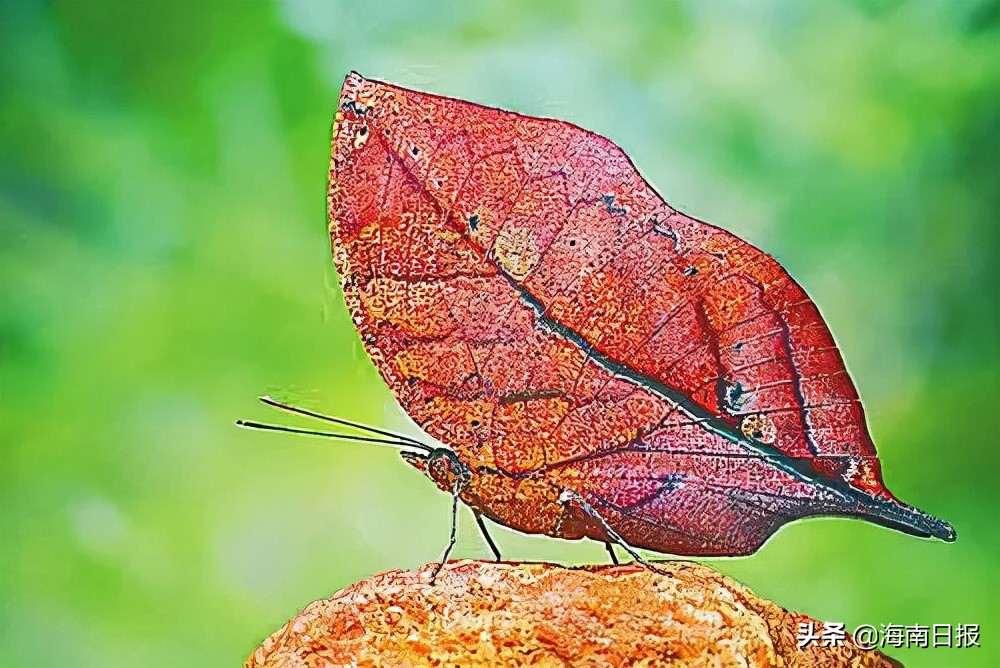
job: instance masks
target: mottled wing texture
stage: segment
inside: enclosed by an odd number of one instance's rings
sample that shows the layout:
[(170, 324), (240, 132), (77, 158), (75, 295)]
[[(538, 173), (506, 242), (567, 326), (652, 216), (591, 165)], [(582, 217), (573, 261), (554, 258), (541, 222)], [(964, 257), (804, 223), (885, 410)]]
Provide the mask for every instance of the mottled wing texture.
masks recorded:
[(784, 521), (812, 513), (871, 512), (869, 500), (900, 507), (883, 485), (859, 398), (826, 325), (813, 302), (773, 258), (726, 231), (673, 210), (642, 178), (623, 151), (607, 139), (563, 121), (535, 118), (350, 76), (345, 81), (334, 133), (330, 199), (331, 244), (347, 301), (365, 347), (406, 412), (428, 433), (453, 449), (468, 463), (514, 477), (544, 474), (577, 491), (615, 520), (618, 531), (640, 546), (678, 554), (740, 554), (753, 551)]

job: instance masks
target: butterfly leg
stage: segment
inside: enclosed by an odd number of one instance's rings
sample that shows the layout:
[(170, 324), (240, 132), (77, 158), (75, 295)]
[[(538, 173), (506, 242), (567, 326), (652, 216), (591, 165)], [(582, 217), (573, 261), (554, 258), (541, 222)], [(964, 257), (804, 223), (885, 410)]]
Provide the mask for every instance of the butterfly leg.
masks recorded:
[(615, 565), (619, 565), (619, 560), (613, 548), (613, 544), (609, 542), (606, 542), (605, 545), (607, 551), (613, 564)]
[(570, 490), (563, 490), (559, 497), (559, 502), (565, 505), (571, 502), (576, 502), (584, 512), (598, 522), (613, 541), (619, 545), (636, 561), (652, 571), (662, 575), (670, 575), (645, 559), (613, 529), (594, 507), (578, 493)]
[(481, 514), (477, 511), (474, 511), (474, 515), (478, 526), (483, 537), (493, 554), (497, 562), (501, 562), (502, 558), (499, 549), (489, 533), (487, 529)]
[(435, 584), (438, 575), (447, 561), (448, 557), (456, 542), (457, 522), (457, 513), (459, 496), (457, 492), (452, 496), (451, 521), (451, 528), (449, 540), (439, 563), (435, 569), (431, 579), (431, 585)]

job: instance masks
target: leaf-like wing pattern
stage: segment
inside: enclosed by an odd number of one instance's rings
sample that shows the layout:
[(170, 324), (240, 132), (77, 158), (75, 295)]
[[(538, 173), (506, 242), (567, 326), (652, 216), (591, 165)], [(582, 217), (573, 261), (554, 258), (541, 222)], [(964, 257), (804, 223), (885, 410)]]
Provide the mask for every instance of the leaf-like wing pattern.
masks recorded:
[(953, 539), (952, 527), (896, 500), (884, 487), (859, 398), (829, 331), (813, 302), (773, 258), (720, 228), (686, 216), (665, 203), (613, 142), (568, 123), (522, 115), (370, 81), (352, 73), (345, 82), (334, 133), (330, 199), (331, 241), (344, 293), (366, 349), (409, 416), (479, 473), (468, 495), (481, 511), (512, 527), (552, 534), (601, 536), (602, 528), (589, 521), (561, 523), (552, 502), (560, 489), (573, 489), (601, 510), (616, 531), (636, 545), (679, 554), (740, 554), (754, 551), (784, 521), (812, 514), (855, 514), (920, 535)]

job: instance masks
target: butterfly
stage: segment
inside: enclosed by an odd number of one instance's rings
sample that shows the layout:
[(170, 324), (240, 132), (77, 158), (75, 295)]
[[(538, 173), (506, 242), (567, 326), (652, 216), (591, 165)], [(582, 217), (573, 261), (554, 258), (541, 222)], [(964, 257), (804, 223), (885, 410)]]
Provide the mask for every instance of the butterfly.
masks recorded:
[(918, 536), (954, 541), (953, 526), (898, 500), (885, 487), (860, 400), (833, 338), (815, 304), (774, 258), (721, 228), (686, 215), (666, 204), (614, 142), (564, 121), (532, 117), (350, 75), (345, 79), (334, 127), (328, 201), (332, 251), (343, 293), (364, 347), (406, 413), (444, 448), (267, 400), (283, 408), (369, 432), (356, 438), (399, 446), (405, 459), (452, 496), (452, 547), (458, 500), (472, 508), (484, 533), (483, 517), (521, 532), (570, 539), (588, 538), (621, 546), (640, 562), (639, 548), (675, 555), (728, 556), (752, 554), (787, 521), (821, 515), (857, 517)]

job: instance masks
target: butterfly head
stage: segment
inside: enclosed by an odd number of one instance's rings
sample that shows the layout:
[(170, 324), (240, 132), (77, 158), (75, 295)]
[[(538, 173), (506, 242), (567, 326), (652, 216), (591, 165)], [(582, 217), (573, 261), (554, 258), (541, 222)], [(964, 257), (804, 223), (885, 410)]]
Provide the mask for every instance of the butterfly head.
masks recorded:
[(442, 490), (451, 494), (455, 494), (461, 491), (471, 480), (472, 472), (469, 466), (460, 460), (453, 451), (445, 448), (435, 448), (428, 453), (408, 451), (401, 452), (402, 457), (410, 464), (426, 475)]

